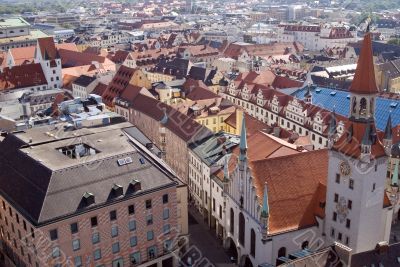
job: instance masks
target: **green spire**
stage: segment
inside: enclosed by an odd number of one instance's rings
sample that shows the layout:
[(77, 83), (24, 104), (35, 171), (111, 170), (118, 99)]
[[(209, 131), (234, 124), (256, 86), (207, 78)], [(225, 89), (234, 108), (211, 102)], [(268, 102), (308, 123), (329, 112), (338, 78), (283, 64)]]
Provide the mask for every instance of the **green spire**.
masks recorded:
[(399, 162), (397, 161), (394, 169), (392, 175), (392, 185), (398, 185), (399, 169)]
[(363, 144), (361, 145), (371, 146), (373, 143), (371, 139), (371, 126), (369, 122), (368, 122), (367, 126), (365, 130), (363, 138), (361, 143)]
[(262, 218), (266, 218), (269, 217), (269, 213), (268, 196), (267, 188), (267, 184), (266, 182), (264, 188), (263, 203), (262, 207), (261, 216)]
[(245, 120), (245, 115), (243, 115), (242, 124), (241, 134), (240, 139), (240, 143), (239, 145), (240, 149), (240, 153), (239, 160), (243, 161), (246, 159), (247, 155), (247, 134)]
[(391, 113), (389, 113), (389, 115), (387, 123), (385, 128), (384, 139), (388, 140), (392, 140), (392, 124)]

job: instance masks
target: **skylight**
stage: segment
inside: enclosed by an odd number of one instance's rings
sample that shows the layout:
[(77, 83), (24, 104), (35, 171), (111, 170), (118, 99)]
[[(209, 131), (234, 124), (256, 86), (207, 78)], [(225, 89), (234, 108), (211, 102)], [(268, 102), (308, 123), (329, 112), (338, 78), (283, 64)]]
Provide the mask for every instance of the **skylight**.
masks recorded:
[(77, 159), (89, 156), (99, 154), (97, 153), (101, 152), (88, 145), (83, 143), (78, 143), (80, 144), (75, 144), (62, 147), (56, 149), (59, 151), (59, 152), (72, 159)]

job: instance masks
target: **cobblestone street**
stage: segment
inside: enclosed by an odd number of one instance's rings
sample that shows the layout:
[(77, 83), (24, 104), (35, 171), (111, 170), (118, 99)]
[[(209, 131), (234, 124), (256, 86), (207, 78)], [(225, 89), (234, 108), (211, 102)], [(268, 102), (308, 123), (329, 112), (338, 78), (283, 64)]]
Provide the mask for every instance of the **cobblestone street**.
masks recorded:
[(189, 225), (190, 241), (190, 245), (198, 248), (202, 252), (202, 256), (208, 259), (212, 263), (216, 266), (221, 267), (230, 267), (237, 266), (230, 262), (230, 259), (223, 247), (220, 240), (219, 241), (204, 222), (203, 219), (199, 213), (193, 209), (189, 213)]

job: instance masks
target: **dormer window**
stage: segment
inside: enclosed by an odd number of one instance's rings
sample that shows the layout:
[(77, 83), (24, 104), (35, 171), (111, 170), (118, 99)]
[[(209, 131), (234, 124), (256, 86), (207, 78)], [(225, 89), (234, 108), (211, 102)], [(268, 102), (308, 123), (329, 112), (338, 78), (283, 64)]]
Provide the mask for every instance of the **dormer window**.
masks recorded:
[(123, 195), (123, 187), (121, 185), (115, 184), (114, 184), (112, 188), (112, 196), (115, 197), (119, 197)]
[(88, 192), (85, 192), (82, 198), (83, 202), (84, 205), (87, 206), (91, 205), (95, 203), (95, 198), (93, 194)]
[(141, 182), (139, 180), (135, 179), (134, 179), (130, 182), (129, 186), (129, 190), (131, 193), (135, 193), (141, 190)]

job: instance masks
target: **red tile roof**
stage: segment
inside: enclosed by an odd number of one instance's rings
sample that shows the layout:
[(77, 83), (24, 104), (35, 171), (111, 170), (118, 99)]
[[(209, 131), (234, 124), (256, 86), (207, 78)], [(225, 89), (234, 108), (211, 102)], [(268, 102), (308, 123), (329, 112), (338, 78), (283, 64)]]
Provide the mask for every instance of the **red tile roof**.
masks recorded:
[(32, 87), (42, 85), (46, 85), (47, 81), (43, 72), (41, 65), (38, 63), (34, 64), (15, 66), (11, 68), (4, 68), (0, 75), (0, 90), (8, 90), (22, 88)]
[(43, 38), (39, 38), (37, 42), (38, 46), (39, 47), (37, 47), (42, 56), (43, 59), (49, 60), (53, 60), (57, 58), (58, 58), (57, 51), (53, 37), (47, 37)]
[[(345, 125), (345, 132), (334, 145), (332, 148), (348, 156), (356, 158), (360, 158), (361, 152), (361, 145), (364, 135), (366, 131), (367, 127), (372, 127), (373, 131), (377, 131), (375, 126), (373, 123), (369, 124), (364, 122), (355, 122), (348, 120)], [(371, 145), (371, 155), (376, 158), (378, 158), (386, 155), (383, 145), (379, 139), (379, 135), (377, 135), (375, 143)], [(352, 127), (352, 134), (350, 138), (349, 135), (351, 131)]]
[(111, 107), (114, 105), (113, 102), (115, 97), (119, 97), (124, 91), (129, 84), (132, 77), (137, 69), (130, 68), (123, 65), (121, 65), (117, 72), (110, 83), (105, 91), (102, 96), (103, 100), (103, 101), (107, 106)]
[(97, 95), (102, 96), (106, 89), (107, 89), (107, 85), (100, 82), (99, 82), (95, 88), (93, 89), (92, 94), (96, 94)]
[(355, 74), (352, 83), (350, 87), (350, 92), (361, 94), (369, 94), (378, 93), (378, 89), (376, 84), (374, 66), (372, 47), (371, 34), (367, 33), (364, 38), (362, 45), (361, 52), (359, 57)]
[(151, 97), (142, 94), (138, 94), (134, 100), (130, 103), (132, 108), (148, 116), (157, 121), (161, 121), (167, 113), (168, 119), (164, 126), (176, 135), (186, 142), (190, 142), (206, 136), (213, 134), (207, 127), (203, 126), (184, 114), (176, 110), (170, 106), (155, 99)]
[(14, 60), (16, 66), (17, 65), (28, 64), (33, 62), (35, 57), (35, 46), (29, 46), (31, 47), (27, 47), (13, 48), (9, 50)]

